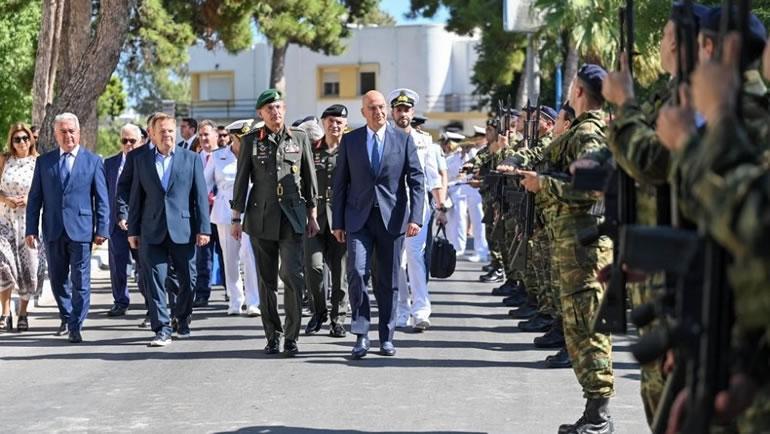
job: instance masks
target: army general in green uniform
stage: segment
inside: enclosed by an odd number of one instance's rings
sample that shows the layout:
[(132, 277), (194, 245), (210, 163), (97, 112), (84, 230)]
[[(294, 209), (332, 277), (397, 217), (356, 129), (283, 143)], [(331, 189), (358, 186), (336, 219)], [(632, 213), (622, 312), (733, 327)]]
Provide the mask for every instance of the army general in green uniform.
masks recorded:
[[(280, 350), (280, 337), (285, 334), (284, 352), (291, 356), (298, 352), (297, 341), (301, 324), (301, 294), (304, 282), (302, 258), (304, 232), (311, 237), (318, 233), (319, 228), (316, 219), (316, 207), (317, 185), (310, 142), (305, 131), (284, 126), (285, 106), (282, 94), (271, 88), (259, 96), (256, 107), (265, 124), (242, 137), (242, 145), (239, 156), (232, 203), (233, 236), (239, 239), (241, 228), (240, 215), (244, 212), (243, 230), (250, 236), (259, 271), (260, 310), (267, 341), (266, 354), (277, 354)], [(284, 302), (286, 319), (283, 327), (278, 313), (277, 286), (279, 258), (280, 262), (280, 276), (285, 285)], [(250, 181), (254, 185), (246, 198)]]

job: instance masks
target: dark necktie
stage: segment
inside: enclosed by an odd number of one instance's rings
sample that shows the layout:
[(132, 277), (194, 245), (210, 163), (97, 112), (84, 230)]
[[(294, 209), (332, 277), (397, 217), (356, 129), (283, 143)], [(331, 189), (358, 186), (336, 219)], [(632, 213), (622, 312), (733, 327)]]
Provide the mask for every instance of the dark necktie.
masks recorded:
[(375, 174), (377, 174), (379, 170), (380, 165), (380, 161), (379, 142), (377, 134), (373, 134), (373, 143), (371, 161), (372, 168)]
[(69, 165), (68, 167), (67, 161), (71, 153), (63, 153), (61, 157), (60, 166), (60, 179), (63, 187), (67, 184), (69, 178), (70, 172)]

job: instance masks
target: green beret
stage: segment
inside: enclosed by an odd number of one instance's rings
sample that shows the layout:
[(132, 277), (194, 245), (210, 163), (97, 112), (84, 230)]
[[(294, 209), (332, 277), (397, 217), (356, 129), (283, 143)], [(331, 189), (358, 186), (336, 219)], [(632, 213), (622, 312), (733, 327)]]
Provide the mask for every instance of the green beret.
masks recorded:
[(264, 105), (283, 100), (283, 96), (281, 92), (276, 89), (268, 89), (261, 93), (257, 100), (256, 107), (257, 110), (263, 107)]

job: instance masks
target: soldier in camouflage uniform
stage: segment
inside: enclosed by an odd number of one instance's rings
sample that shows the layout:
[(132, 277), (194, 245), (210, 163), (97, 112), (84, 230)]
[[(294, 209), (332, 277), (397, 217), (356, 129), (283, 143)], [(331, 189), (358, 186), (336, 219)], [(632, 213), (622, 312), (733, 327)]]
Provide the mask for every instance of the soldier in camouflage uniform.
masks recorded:
[[(525, 177), (521, 182), (528, 190), (544, 197), (544, 211), (555, 238), (554, 255), (560, 275), (560, 292), (566, 346), (586, 401), (584, 413), (575, 424), (564, 424), (559, 427), (559, 433), (610, 433), (614, 431), (608, 407), (610, 398), (614, 391), (610, 336), (592, 331), (591, 324), (604, 293), (604, 287), (596, 280), (596, 272), (610, 263), (612, 255), (611, 242), (604, 236), (586, 247), (577, 241), (577, 232), (597, 226), (600, 218), (590, 213), (597, 200), (592, 193), (575, 191), (567, 181), (547, 174), (518, 170)], [(600, 109), (604, 101), (601, 95), (601, 83), (607, 73), (599, 66), (589, 64), (581, 67), (572, 85), (569, 100), (577, 115), (575, 122), (567, 132), (552, 142), (546, 150), (544, 159), (551, 173), (566, 173), (574, 161), (599, 152), (606, 148), (604, 115)]]
[(470, 182), (471, 186), (479, 189), (482, 196), (484, 212), (483, 221), (485, 225), (486, 236), (489, 248), (490, 269), (487, 274), (480, 276), (480, 280), (486, 282), (501, 282), (504, 277), (501, 236), (500, 228), (494, 224), (495, 220), (496, 198), (493, 192), (483, 182), (483, 176), (488, 173), (496, 167), (497, 154), (501, 151), (497, 144), (497, 131), (494, 124), (494, 120), (489, 120), (486, 126), (487, 146), (481, 149), (472, 160), (464, 165), (465, 169), (470, 171), (476, 175), (475, 179)]
[[(673, 80), (653, 93), (649, 101), (640, 104), (635, 100), (631, 76), (626, 68), (618, 72), (611, 73), (605, 82), (603, 93), (608, 101), (618, 106), (617, 115), (609, 130), (609, 146), (617, 163), (638, 182), (637, 197), (637, 222), (646, 225), (656, 225), (656, 188), (666, 184), (671, 166), (669, 153), (662, 145), (654, 129), (659, 110), (662, 106), (670, 101), (676, 84)], [(662, 359), (641, 366), (641, 394), (648, 422), (651, 424), (663, 391), (665, 378), (661, 368)], [(701, 32), (698, 39), (700, 60), (707, 60), (713, 56), (715, 49), (720, 17), (719, 8), (710, 9), (696, 4), (693, 10)], [(744, 89), (744, 109), (750, 118), (763, 118), (766, 114), (767, 103), (765, 98), (766, 90), (757, 71), (748, 71)], [(666, 24), (661, 42), (661, 65), (671, 76), (676, 76), (676, 25), (673, 19)], [(630, 295), (634, 306), (651, 302), (664, 283), (662, 274), (654, 274), (643, 284), (630, 285)], [(687, 189), (678, 189), (681, 203), (687, 195)], [(640, 333), (645, 333), (656, 324), (641, 328)], [(760, 122), (763, 129), (767, 129), (767, 122)]]
[[(735, 36), (725, 43), (722, 63), (708, 62), (700, 66), (692, 76), (692, 92), (695, 109), (706, 118), (707, 126), (703, 138), (697, 138), (693, 112), (688, 108), (669, 108), (662, 111), (658, 123), (658, 132), (662, 142), (673, 154), (673, 178), (687, 193), (685, 211), (698, 216), (698, 225), (731, 254), (733, 259), (727, 269), (728, 279), (734, 292), (735, 325), (733, 336), (738, 368), (731, 379), (731, 388), (718, 396), (715, 405), (719, 418), (730, 420), (743, 411), (737, 422), (739, 432), (770, 432), (770, 291), (770, 255), (767, 246), (770, 240), (770, 142), (760, 127), (768, 125), (769, 117), (761, 124), (756, 113), (740, 118), (736, 116), (736, 98), (739, 80), (734, 68), (741, 62)], [(743, 43), (749, 59), (753, 59), (764, 40), (762, 31), (749, 31), (749, 41)], [(765, 47), (765, 76), (770, 78), (770, 47)], [(679, 425), (680, 412), (676, 408), (672, 412), (673, 425)], [(746, 99), (746, 87), (744, 83), (741, 99)], [(743, 111), (747, 102), (741, 102)]]

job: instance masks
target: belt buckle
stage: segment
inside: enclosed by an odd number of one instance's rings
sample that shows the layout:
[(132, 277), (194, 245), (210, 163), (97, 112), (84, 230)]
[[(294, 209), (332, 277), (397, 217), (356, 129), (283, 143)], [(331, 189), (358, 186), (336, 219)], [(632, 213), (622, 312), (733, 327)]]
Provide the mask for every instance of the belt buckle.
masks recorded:
[(279, 183), (277, 186), (277, 188), (276, 192), (278, 197), (282, 197), (283, 193), (283, 188), (282, 184)]

